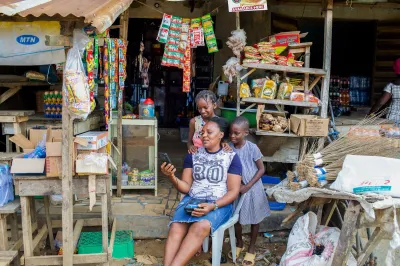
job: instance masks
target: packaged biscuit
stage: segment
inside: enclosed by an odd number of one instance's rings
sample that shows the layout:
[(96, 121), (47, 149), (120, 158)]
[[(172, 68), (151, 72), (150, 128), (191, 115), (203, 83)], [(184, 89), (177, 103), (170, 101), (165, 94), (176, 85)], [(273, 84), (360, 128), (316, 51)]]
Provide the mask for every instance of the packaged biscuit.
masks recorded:
[(258, 50), (255, 48), (251, 46), (245, 46), (244, 49), (245, 52), (254, 53), (258, 53)]
[(267, 79), (264, 84), (261, 93), (261, 98), (268, 99), (274, 99), (276, 95), (277, 86), (275, 82), (274, 81), (267, 78)]
[(250, 89), (248, 84), (246, 83), (242, 83), (240, 86), (240, 97), (243, 98), (250, 97)]
[(277, 96), (277, 99), (290, 99), (291, 94), (293, 90), (293, 85), (291, 84), (290, 83), (288, 78), (286, 78), (286, 80), (280, 84)]

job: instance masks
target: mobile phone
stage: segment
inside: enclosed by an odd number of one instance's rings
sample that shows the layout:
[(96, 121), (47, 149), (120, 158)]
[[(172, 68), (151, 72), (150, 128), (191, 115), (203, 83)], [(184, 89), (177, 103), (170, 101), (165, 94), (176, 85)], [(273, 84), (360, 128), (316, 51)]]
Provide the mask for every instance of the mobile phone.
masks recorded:
[(168, 164), (172, 164), (172, 163), (167, 153), (161, 153), (160, 151), (159, 156), (159, 160), (160, 158), (161, 162), (166, 162)]
[(186, 212), (191, 214), (194, 209), (199, 208), (198, 205), (203, 203), (207, 203), (207, 201), (206, 200), (196, 199), (192, 198), (186, 205), (184, 209)]

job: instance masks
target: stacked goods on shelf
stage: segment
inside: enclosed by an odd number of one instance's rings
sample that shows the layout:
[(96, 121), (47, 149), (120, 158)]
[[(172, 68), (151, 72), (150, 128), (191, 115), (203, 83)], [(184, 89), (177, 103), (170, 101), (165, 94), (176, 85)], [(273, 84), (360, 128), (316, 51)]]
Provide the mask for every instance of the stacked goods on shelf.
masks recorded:
[(378, 130), (365, 130), (366, 126), (377, 125), (380, 123), (378, 119), (383, 114), (381, 113), (376, 116), (362, 120), (359, 124), (343, 136), (339, 138), (324, 148), (319, 150), (316, 142), (300, 162), (296, 163), (296, 172), (289, 171), (287, 175), (289, 179), (289, 187), (294, 190), (308, 186), (317, 187), (321, 187), (335, 180), (343, 165), (346, 155), (350, 154), (354, 155), (377, 156), (392, 158), (400, 158), (400, 150), (392, 138), (381, 137)]
[(45, 111), (44, 116), (47, 118), (62, 118), (62, 93), (59, 91), (46, 91), (44, 94), (43, 100), (44, 110)]
[(108, 132), (102, 132), (90, 131), (76, 136), (74, 143), (75, 143), (75, 150), (74, 157), (76, 158), (75, 163), (75, 172), (80, 175), (91, 175), (108, 174), (108, 161), (110, 160), (111, 164), (115, 165), (112, 161), (107, 152), (107, 145), (109, 145), (108, 136)]
[(149, 170), (145, 170), (140, 172), (137, 168), (132, 168), (125, 162), (122, 167), (122, 186), (154, 186), (155, 184), (155, 176), (153, 171)]
[(301, 67), (303, 66), (304, 62), (295, 60), (295, 58), (293, 54), (289, 52), (287, 56), (281, 55), (276, 53), (276, 49), (271, 42), (260, 42), (252, 46), (248, 46), (244, 47), (244, 57), (243, 64), (252, 64), (256, 63), (278, 65), (286, 66)]
[(281, 133), (285, 132), (288, 128), (289, 123), (287, 119), (283, 116), (266, 113), (262, 113), (259, 120), (259, 127), (258, 125), (259, 130), (265, 131), (269, 131)]
[(242, 83), (240, 87), (240, 97), (243, 98), (249, 97), (253, 97), (272, 100), (273, 99), (287, 100), (303, 102), (312, 102), (319, 103), (319, 99), (310, 92), (307, 93), (303, 92), (304, 88), (302, 85), (303, 81), (298, 79), (284, 77), (286, 78), (281, 79), (279, 75), (275, 74), (270, 79), (269, 77), (258, 79), (253, 79), (251, 83), (251, 89), (247, 83)]

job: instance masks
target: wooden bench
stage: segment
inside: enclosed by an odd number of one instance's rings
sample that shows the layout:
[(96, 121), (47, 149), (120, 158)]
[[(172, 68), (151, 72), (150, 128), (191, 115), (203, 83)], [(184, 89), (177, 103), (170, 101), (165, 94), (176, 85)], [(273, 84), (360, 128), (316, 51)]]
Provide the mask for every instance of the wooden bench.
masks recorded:
[(11, 262), (17, 257), (18, 253), (18, 251), (0, 251), (0, 266), (6, 266), (10, 265)]
[(17, 241), (19, 239), (18, 232), (17, 213), (16, 213), (19, 208), (20, 210), (20, 202), (19, 200), (15, 200), (13, 201), (8, 203), (2, 207), (0, 207), (0, 251), (8, 251), (9, 249), (8, 239), (7, 228), (7, 218), (10, 218), (11, 231), (12, 239), (13, 241)]

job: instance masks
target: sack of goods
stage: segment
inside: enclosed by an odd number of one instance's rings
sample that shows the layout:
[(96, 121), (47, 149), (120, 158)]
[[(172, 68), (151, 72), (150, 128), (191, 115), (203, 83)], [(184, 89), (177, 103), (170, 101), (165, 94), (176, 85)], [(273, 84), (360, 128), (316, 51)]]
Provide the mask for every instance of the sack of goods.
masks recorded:
[(399, 170), (400, 160), (398, 159), (374, 156), (347, 155), (344, 161), (342, 169), (337, 178), (330, 188), (333, 189), (357, 194), (370, 193), (376, 193), (396, 197), (400, 197), (400, 174)]

